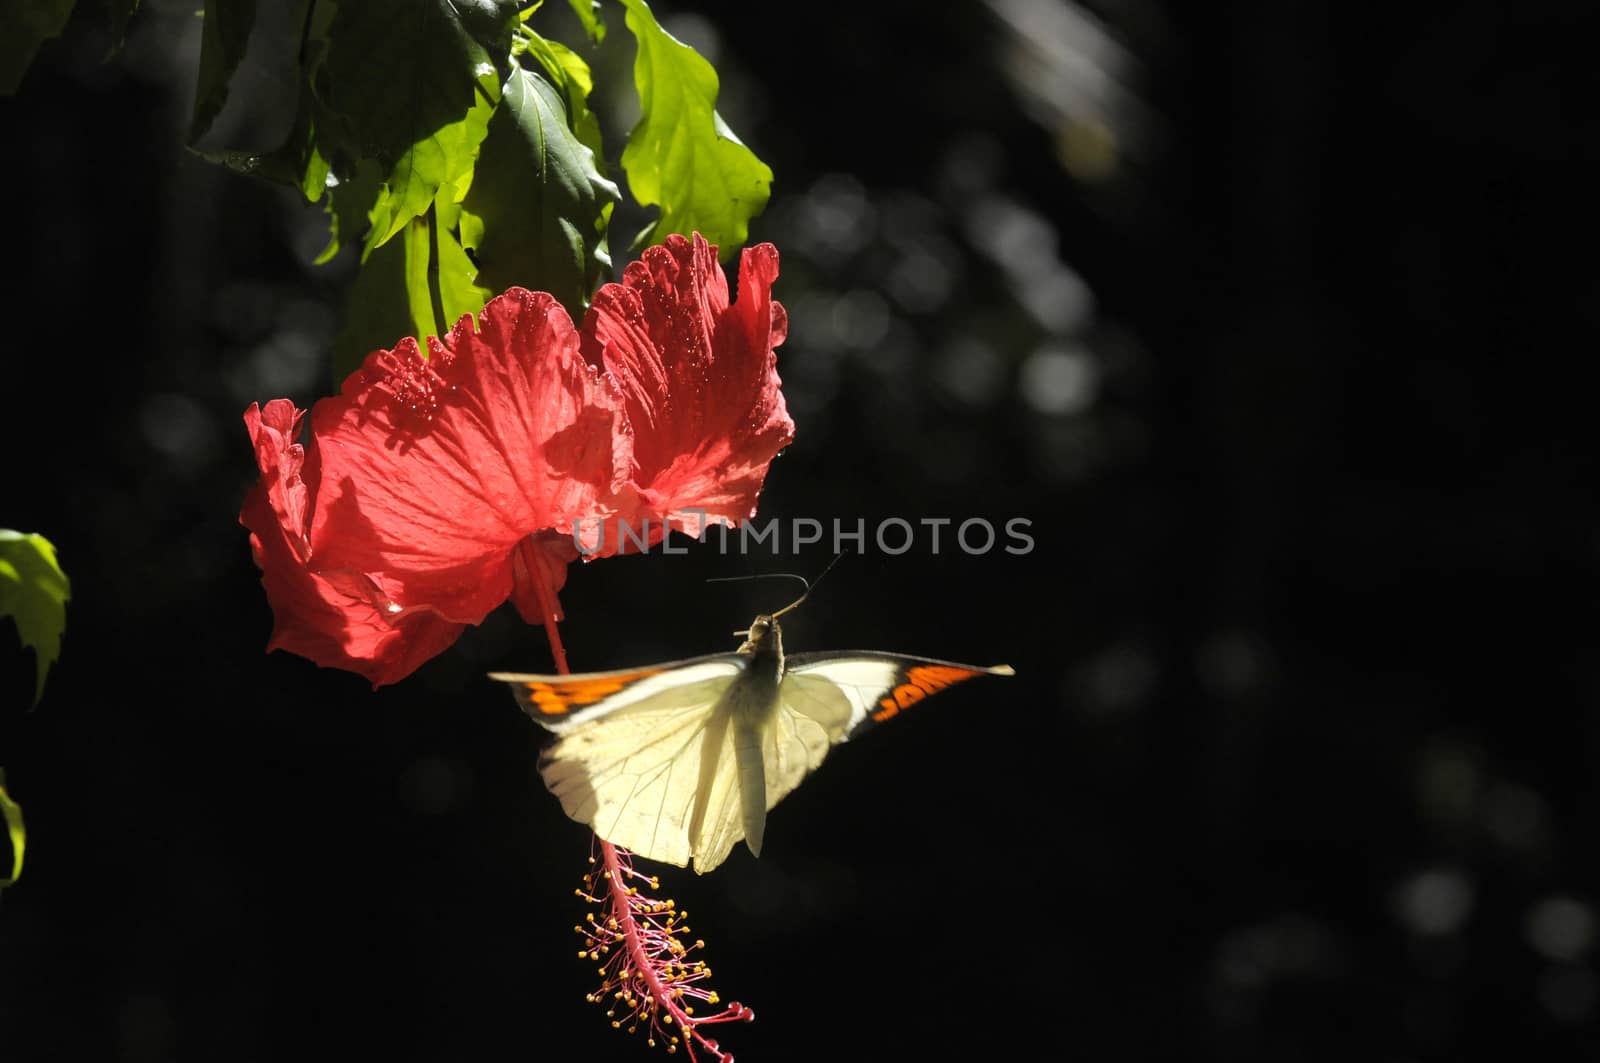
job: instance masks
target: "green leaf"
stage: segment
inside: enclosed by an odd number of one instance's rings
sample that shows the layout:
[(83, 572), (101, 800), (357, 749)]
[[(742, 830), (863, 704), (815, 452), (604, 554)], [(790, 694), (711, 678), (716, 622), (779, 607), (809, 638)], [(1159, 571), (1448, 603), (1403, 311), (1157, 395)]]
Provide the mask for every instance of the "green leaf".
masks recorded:
[[(284, 143), (274, 150), (266, 153), (227, 149), (211, 150), (189, 149), (202, 158), (244, 175), (257, 177), (276, 183), (298, 188), (307, 201), (314, 203), (322, 199), (328, 192), (329, 163), (322, 155), (317, 144), (309, 94), (303, 91), (294, 124)], [(366, 199), (369, 205), (375, 192), (369, 191)], [(374, 190), (378, 184), (374, 176)]]
[[(426, 336), (447, 332), (463, 314), (476, 314), (492, 293), (472, 283), (477, 270), (449, 225), (461, 209), (445, 201), (437, 206), (431, 227), (428, 216), (413, 219), (405, 226), (400, 237), (376, 249), (365, 259), (352, 287), (345, 324), (334, 344), (334, 376), (337, 383), (360, 367), (366, 356), (374, 350), (394, 348), (405, 335), (414, 336), (427, 354)], [(443, 321), (436, 321), (430, 272), (435, 234), (438, 242), (438, 283), (443, 309)]]
[(444, 185), (452, 185), (471, 176), (480, 146), (499, 97), (498, 79), (492, 72), (479, 80), (481, 90), (464, 118), (427, 135), (411, 146), (394, 165), (370, 212), (370, 228), (366, 237), (363, 254), (368, 255), (391, 238), (413, 219), (424, 213)]
[(303, 195), (310, 204), (320, 200), (328, 192), (328, 179), (330, 172), (330, 164), (321, 154), (316, 145), (314, 138), (308, 137), (306, 143), (305, 161), (301, 172), (300, 189)]
[(359, 367), (370, 352), (381, 349), (391, 349), (404, 335), (414, 335), (417, 329), (407, 298), (406, 265), (408, 240), (395, 240), (377, 249), (364, 259), (350, 290), (343, 327), (334, 340), (333, 361), (334, 380), (336, 389), (348, 375)]
[(658, 243), (668, 234), (698, 232), (719, 247), (721, 258), (728, 259), (747, 238), (749, 219), (760, 213), (769, 199), (772, 171), (744, 146), (714, 110), (719, 84), (715, 71), (702, 56), (661, 29), (644, 0), (621, 0), (627, 9), (626, 24), (639, 42), (633, 73), (642, 112), (620, 160), (634, 195), (642, 205), (659, 204), (662, 212), (643, 242)]
[[(0, 889), (13, 884), (20, 875), (23, 864), (25, 844), (25, 829), (20, 806), (11, 800), (5, 788), (4, 771), (0, 768), (0, 819), (4, 820), (10, 844), (11, 856), (9, 872), (0, 877)], [(4, 868), (4, 863), (0, 861), (0, 868)]]
[(74, 0), (6, 0), (0, 7), (0, 95), (10, 96), (15, 94), (39, 47), (47, 40), (59, 36), (66, 25), (74, 6)]
[(561, 92), (566, 105), (569, 126), (581, 142), (593, 152), (597, 167), (603, 170), (603, 142), (598, 118), (586, 103), (593, 86), (592, 74), (588, 65), (579, 55), (558, 42), (547, 39), (524, 28), (521, 42), (526, 51), (541, 63), (549, 79)]
[[(325, 51), (326, 24), (331, 20), (331, 4), (294, 0), (289, 4), (258, 9), (259, 18), (249, 32), (248, 46), (240, 42), (243, 58), (233, 54), (228, 79), (252, 86), (294, 86), (287, 92), (258, 92), (238, 100), (240, 113), (229, 124), (250, 138), (261, 139), (266, 131), (282, 129), (286, 110), (281, 104), (290, 98), (295, 106), (279, 146), (265, 150), (255, 143), (241, 149), (221, 143), (213, 127), (201, 134), (218, 146), (189, 149), (199, 156), (239, 173), (297, 189), (310, 203), (324, 200), (332, 183), (330, 151), (337, 148), (337, 142), (324, 143), (324, 126), (337, 125), (337, 118), (323, 106), (310, 85), (307, 72), (316, 70)], [(207, 57), (222, 54), (215, 41), (222, 32), (215, 17), (205, 25), (201, 70), (221, 62)], [(225, 109), (229, 81), (221, 83), (222, 94), (203, 120), (213, 126), (218, 108)], [(378, 183), (375, 179), (369, 199), (362, 207), (363, 216), (376, 195)], [(197, 94), (196, 121), (200, 121), (204, 89)]]
[(443, 313), (442, 320), (437, 320), (431, 287), (430, 264), (434, 258), (434, 247), (426, 225), (413, 224), (407, 235), (407, 282), (408, 302), (418, 326), (412, 334), (422, 341), (426, 336), (449, 331), (462, 316), (479, 312), (494, 292), (474, 282), (480, 270), (465, 250), (455, 230), (465, 219), (460, 206), (448, 203), (442, 196), (437, 211), (437, 277)]
[[(370, 228), (365, 230), (364, 257), (389, 240), (428, 208), (442, 187), (469, 175), (489, 117), (496, 105), (501, 75), (495, 62), (507, 59), (517, 8), (516, 0), (415, 0), (401, 5), (388, 0), (346, 0), (339, 4), (327, 29), (326, 53), (313, 75), (319, 97), (330, 112), (323, 131), (334, 142), (323, 150), (325, 158), (376, 159), (387, 177), (370, 211)], [(361, 234), (342, 230), (339, 238), (348, 243)]]
[(591, 42), (597, 45), (603, 43), (606, 33), (607, 27), (601, 12), (600, 0), (569, 0), (569, 4), (581, 22)]
[(16, 624), (23, 647), (31, 647), (35, 650), (37, 679), (34, 703), (41, 697), (50, 667), (59, 656), (61, 636), (65, 626), (65, 603), (70, 599), (70, 583), (57, 562), (54, 546), (42, 536), (0, 529), (0, 617), (11, 616)]
[(389, 171), (417, 143), (464, 119), (478, 103), (484, 76), (499, 81), (495, 59), (506, 60), (518, 4), (513, 0), (341, 0), (326, 30), (326, 51), (314, 73), (317, 93), (341, 127), (335, 135), (353, 158), (374, 157)]
[(474, 248), (480, 271), (477, 282), (496, 292), (515, 286), (550, 292), (578, 319), (591, 292), (610, 263), (604, 244), (604, 231), (619, 190), (598, 171), (593, 152), (572, 132), (561, 96), (547, 80), (518, 67), (504, 84), (501, 105), (491, 120), (471, 187), (461, 206), (482, 222), (483, 235)]
[(331, 260), (338, 251), (342, 242), (354, 243), (361, 240), (369, 228), (370, 212), (382, 187), (382, 172), (378, 164), (370, 160), (361, 160), (346, 180), (334, 184), (328, 191), (327, 209), (330, 216), (330, 242), (314, 262), (319, 265)]
[(205, 0), (196, 97), (189, 133), (189, 143), (196, 143), (203, 137), (226, 102), (231, 80), (245, 54), (256, 17), (256, 0)]

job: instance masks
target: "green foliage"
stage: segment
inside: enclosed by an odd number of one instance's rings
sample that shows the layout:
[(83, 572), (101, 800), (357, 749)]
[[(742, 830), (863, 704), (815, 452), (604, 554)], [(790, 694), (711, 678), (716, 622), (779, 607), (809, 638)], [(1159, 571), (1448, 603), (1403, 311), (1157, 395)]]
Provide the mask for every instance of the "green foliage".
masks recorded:
[[(258, 145), (209, 145), (199, 153), (213, 162), (295, 189), (330, 215), (330, 242), (318, 261), (329, 261), (343, 244), (362, 246), (362, 261), (335, 351), (336, 379), (341, 379), (373, 349), (393, 347), (405, 334), (423, 340), (480, 308), (493, 293), (515, 285), (554, 293), (577, 319), (609, 272), (608, 227), (619, 192), (607, 173), (600, 121), (589, 105), (594, 75), (577, 51), (534, 31), (516, 0), (341, 0), (336, 4), (296, 0), (300, 89), (292, 129), (282, 144), (263, 152)], [(660, 207), (660, 216), (635, 242), (658, 242), (670, 233), (700, 232), (728, 257), (747, 239), (749, 219), (765, 207), (772, 173), (729, 129), (714, 109), (720, 81), (708, 62), (662, 29), (644, 0), (621, 0), (638, 47), (633, 73), (642, 113), (620, 158), (637, 201)], [(190, 143), (200, 143), (222, 112), (256, 27), (259, 0), (205, 0)], [(17, 0), (0, 6), (0, 92), (15, 88), (40, 42), (62, 31), (73, 0)], [(603, 42), (607, 31), (598, 0), (568, 0), (591, 44)], [(111, 29), (119, 41), (138, 0), (106, 0)]]
[(569, 0), (569, 4), (583, 25), (591, 43), (598, 45), (604, 41), (607, 27), (602, 14), (599, 0)]
[(448, 186), (453, 194), (457, 184), (471, 179), (480, 145), (487, 132), (491, 115), (499, 114), (499, 86), (490, 74), (479, 80), (479, 92), (463, 118), (427, 133), (399, 157), (369, 213), (370, 225), (363, 254), (368, 255), (428, 209), (440, 191)]
[(747, 239), (749, 220), (763, 210), (770, 195), (771, 171), (734, 135), (714, 109), (720, 83), (714, 69), (702, 56), (661, 29), (644, 0), (621, 0), (627, 9), (626, 24), (639, 42), (634, 74), (642, 112), (620, 160), (633, 194), (641, 203), (661, 205), (661, 216), (636, 242), (642, 244), (659, 243), (667, 234), (701, 232), (727, 258)]
[(25, 828), (20, 807), (10, 799), (5, 787), (4, 771), (0, 768), (0, 820), (4, 820), (10, 851), (9, 871), (5, 869), (7, 861), (0, 860), (0, 889), (13, 884), (20, 875), (23, 863), (25, 844)]
[[(360, 366), (370, 351), (393, 348), (402, 336), (415, 336), (426, 353), (425, 337), (445, 333), (463, 315), (476, 313), (494, 293), (473, 283), (478, 270), (452, 231), (461, 208), (449, 204), (423, 217), (411, 219), (403, 229), (403, 237), (376, 249), (364, 262), (351, 291), (345, 323), (334, 344), (334, 378), (342, 380)], [(403, 298), (393, 298), (395, 291), (403, 292)]]
[[(283, 144), (275, 150), (264, 154), (252, 151), (191, 149), (202, 157), (243, 174), (257, 176), (276, 183), (298, 188), (309, 202), (319, 202), (328, 192), (329, 164), (319, 151), (314, 134), (313, 102), (307, 92), (302, 91), (292, 132)], [(327, 257), (337, 250), (337, 239)], [(373, 179), (374, 189), (379, 178), (375, 175)], [(370, 202), (372, 197), (370, 192), (365, 202)]]
[(75, 0), (6, 0), (0, 7), (0, 95), (13, 95), (17, 90), (39, 47), (47, 40), (59, 36), (72, 13)]
[(586, 104), (593, 87), (592, 74), (587, 64), (579, 55), (558, 42), (547, 39), (526, 28), (519, 42), (521, 49), (541, 63), (546, 75), (561, 92), (566, 106), (569, 125), (580, 141), (593, 152), (598, 166), (603, 154), (602, 137), (598, 119)]
[(197, 142), (207, 131), (226, 101), (230, 81), (246, 51), (256, 16), (255, 0), (206, 0), (202, 26), (202, 42), (196, 98), (189, 134), (190, 142)]
[[(0, 0), (0, 96), (15, 95), (40, 46), (47, 41), (62, 35), (75, 9), (75, 0)], [(90, 6), (101, 17), (111, 39), (113, 52), (121, 48), (125, 38), (128, 24), (138, 7), (139, 0), (95, 0)]]
[(341, 240), (347, 239), (353, 244), (359, 244), (369, 225), (369, 210), (374, 203), (383, 184), (383, 172), (375, 160), (363, 159), (347, 170), (342, 179), (336, 178), (328, 191), (327, 210), (330, 216), (330, 242), (317, 259), (317, 264), (324, 264), (333, 258), (341, 246)]
[(479, 0), (475, 4), (436, 0), (400, 5), (384, 0), (340, 3), (328, 31), (326, 59), (312, 80), (339, 136), (333, 153), (377, 160), (389, 173), (369, 214), (371, 227), (363, 251), (368, 255), (426, 210), (442, 187), (470, 179), (478, 149), (498, 101), (502, 67), (507, 63), (517, 6), (514, 0)]
[(323, 56), (311, 78), (320, 99), (337, 119), (340, 147), (355, 155), (368, 156), (392, 166), (418, 142), (463, 119), (475, 105), (486, 78), (498, 84), (497, 63), (505, 64), (518, 5), (514, 0), (416, 0), (399, 5), (390, 0), (342, 0), (327, 28)]
[[(539, 4), (519, 13), (516, 0), (342, 0), (337, 5), (298, 0), (300, 89), (292, 131), (279, 146), (206, 145), (205, 158), (296, 189), (330, 214), (330, 243), (318, 261), (327, 261), (344, 245), (361, 246), (362, 260), (335, 350), (335, 379), (342, 379), (373, 349), (391, 348), (406, 334), (424, 342), (507, 287), (520, 286), (555, 294), (577, 319), (610, 271), (607, 229), (620, 192), (608, 173), (600, 123), (589, 101), (595, 82), (588, 62), (572, 48), (536, 32), (529, 23)], [(643, 114), (620, 158), (638, 200), (661, 208), (660, 218), (641, 238), (699, 231), (730, 256), (746, 238), (749, 220), (765, 203), (772, 175), (715, 114), (718, 78), (706, 60), (662, 30), (642, 0), (624, 0), (627, 23), (640, 44), (634, 74)], [(211, 130), (248, 46), (259, 0), (207, 0), (192, 138)], [(603, 41), (607, 27), (594, 0), (569, 0), (590, 45)]]
[(604, 243), (605, 227), (619, 190), (598, 171), (592, 151), (573, 132), (557, 88), (535, 74), (518, 69), (506, 83), (501, 107), (497, 110), (483, 148), (480, 169), (462, 207), (482, 221), (483, 234), (474, 249), (481, 267), (479, 280), (493, 292), (517, 285), (554, 294), (578, 319), (605, 269), (611, 264)]
[(50, 667), (59, 656), (61, 638), (65, 625), (65, 605), (70, 597), (70, 583), (57, 562), (54, 546), (44, 536), (0, 529), (0, 617), (13, 617), (23, 647), (35, 650), (37, 679), (34, 704), (41, 698)]

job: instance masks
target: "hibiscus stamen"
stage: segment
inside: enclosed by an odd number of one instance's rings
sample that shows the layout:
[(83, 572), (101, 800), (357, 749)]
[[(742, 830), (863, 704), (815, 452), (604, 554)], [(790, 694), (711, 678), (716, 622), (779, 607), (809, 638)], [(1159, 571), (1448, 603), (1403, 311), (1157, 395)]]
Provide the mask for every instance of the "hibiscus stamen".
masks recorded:
[(697, 1059), (696, 1046), (709, 1051), (719, 1063), (732, 1063), (733, 1057), (702, 1032), (701, 1027), (735, 1021), (753, 1021), (755, 1012), (736, 1001), (706, 1017), (695, 1014), (695, 1002), (715, 1006), (721, 1003), (718, 993), (702, 984), (712, 976), (708, 964), (692, 955), (705, 947), (702, 939), (685, 946), (679, 936), (689, 934), (688, 913), (678, 910), (672, 900), (657, 900), (631, 881), (646, 882), (651, 890), (659, 889), (659, 880), (633, 868), (630, 854), (596, 837), (601, 856), (599, 864), (586, 875), (577, 895), (601, 908), (601, 918), (592, 913), (574, 930), (585, 939), (579, 958), (600, 960), (601, 986), (587, 997), (591, 1002), (607, 1004), (613, 1027), (633, 1032), (644, 1027), (649, 1045), (664, 1044), (670, 1054), (682, 1045), (691, 1060)]
[(456, 389), (435, 367), (434, 362), (447, 369), (453, 356), (447, 348), (438, 346), (432, 359), (423, 357), (414, 342), (401, 344), (391, 351), (378, 352), (363, 369), (364, 381), (372, 390), (385, 396), (388, 400), (391, 419), (395, 427), (425, 427), (432, 422), (444, 399)]
[[(686, 912), (678, 910), (673, 899), (661, 900), (643, 892), (634, 882), (647, 883), (651, 891), (660, 889), (659, 879), (634, 869), (630, 853), (594, 835), (594, 841), (601, 859), (585, 876), (577, 895), (600, 909), (600, 918), (591, 912), (574, 930), (585, 939), (579, 958), (602, 961), (598, 969), (601, 985), (585, 998), (594, 1003), (606, 1003), (613, 1028), (635, 1032), (642, 1026), (652, 1047), (659, 1042), (672, 1054), (682, 1046), (691, 1060), (697, 1060), (696, 1045), (711, 1053), (717, 1063), (733, 1063), (733, 1057), (699, 1028), (734, 1021), (754, 1021), (754, 1011), (735, 1001), (709, 1016), (695, 1015), (695, 1001), (712, 1006), (720, 1004), (719, 994), (702, 984), (712, 976), (709, 966), (692, 955), (705, 947), (702, 939), (685, 945), (679, 937), (690, 933)], [(541, 566), (529, 566), (558, 673), (569, 674), (564, 647), (559, 636), (555, 592)]]

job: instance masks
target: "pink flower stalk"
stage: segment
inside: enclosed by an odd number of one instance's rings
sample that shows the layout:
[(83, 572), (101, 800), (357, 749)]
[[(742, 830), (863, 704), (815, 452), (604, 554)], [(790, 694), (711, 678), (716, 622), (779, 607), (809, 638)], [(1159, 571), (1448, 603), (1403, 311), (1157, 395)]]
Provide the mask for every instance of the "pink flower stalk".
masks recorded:
[(598, 839), (602, 859), (586, 876), (578, 895), (601, 908), (601, 918), (589, 912), (585, 923), (574, 928), (586, 941), (579, 958), (599, 960), (600, 987), (587, 997), (592, 1002), (605, 1004), (613, 1026), (632, 1033), (643, 1026), (650, 1046), (662, 1043), (673, 1053), (682, 1044), (691, 1060), (697, 1060), (696, 1045), (710, 1052), (718, 1063), (732, 1063), (734, 1057), (702, 1032), (702, 1027), (735, 1021), (752, 1022), (755, 1012), (736, 1001), (709, 1015), (696, 1015), (696, 1002), (714, 1007), (721, 1003), (717, 993), (704, 984), (711, 976), (710, 967), (693, 955), (705, 947), (703, 939), (684, 945), (679, 937), (690, 932), (687, 913), (677, 909), (673, 901), (656, 899), (629, 882), (646, 882), (652, 891), (660, 888), (659, 880), (635, 870), (628, 853)]
[[(633, 881), (647, 882), (652, 891), (660, 889), (659, 879), (635, 870), (629, 852), (595, 835), (593, 839), (601, 854), (600, 863), (586, 874), (578, 895), (601, 908), (603, 919), (589, 912), (585, 923), (574, 928), (586, 941), (578, 957), (600, 961), (601, 986), (586, 998), (593, 1003), (607, 1003), (613, 1027), (633, 1033), (642, 1025), (652, 1048), (661, 1040), (671, 1054), (682, 1044), (691, 1060), (697, 1060), (696, 1045), (712, 1053), (717, 1063), (733, 1063), (733, 1056), (700, 1031), (700, 1027), (736, 1021), (754, 1021), (754, 1011), (736, 1001), (708, 1016), (695, 1015), (695, 1001), (716, 1007), (720, 996), (702, 984), (712, 976), (709, 966), (690, 955), (704, 948), (702, 939), (685, 946), (678, 937), (690, 932), (686, 912), (678, 911), (674, 902), (643, 894)], [(543, 623), (559, 673), (569, 672), (554, 613), (547, 612)], [(539, 600), (553, 603), (555, 595), (540, 593)]]
[[(793, 438), (772, 350), (784, 341), (787, 316), (769, 292), (778, 272), (778, 252), (768, 243), (743, 251), (736, 303), (712, 247), (697, 235), (647, 249), (616, 284), (602, 286), (579, 329), (552, 296), (512, 288), (421, 350), (413, 339), (370, 355), (337, 396), (319, 401), (308, 417), (283, 398), (244, 413), (261, 475), (240, 510), (276, 621), (270, 645), (364, 675), (375, 687), (405, 677), (508, 599), (528, 622), (544, 624), (557, 672), (569, 673), (557, 626), (567, 564), (641, 548), (603, 526), (622, 523), (657, 544), (672, 527), (698, 536), (712, 522), (732, 526), (752, 515), (769, 463)], [(606, 912), (583, 928), (586, 957), (601, 960), (602, 987), (590, 1000), (610, 999), (614, 1026), (638, 1029), (695, 1059), (697, 1046), (726, 1063), (733, 1059), (700, 1029), (754, 1017), (737, 1002), (702, 1018), (694, 1006), (720, 1003), (704, 983), (711, 972), (678, 937), (689, 931), (675, 905), (641, 894), (629, 854), (597, 838), (601, 859), (580, 893)]]

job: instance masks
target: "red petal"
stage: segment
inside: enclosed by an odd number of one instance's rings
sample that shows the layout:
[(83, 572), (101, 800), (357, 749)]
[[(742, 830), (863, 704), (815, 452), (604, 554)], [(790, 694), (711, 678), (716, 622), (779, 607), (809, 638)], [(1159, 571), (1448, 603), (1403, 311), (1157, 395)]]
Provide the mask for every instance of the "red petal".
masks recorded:
[[(337, 397), (319, 402), (311, 415), (313, 443), (304, 449), (294, 441), (305, 415), (283, 399), (245, 412), (261, 474), (241, 510), (277, 621), (270, 645), (365, 674), (375, 685), (400, 679), (511, 595), (528, 621), (559, 619), (558, 591), (580, 540), (589, 545), (624, 519), (658, 543), (668, 523), (697, 534), (707, 521), (733, 524), (752, 515), (767, 466), (793, 435), (772, 353), (785, 337), (787, 318), (770, 295), (779, 260), (770, 244), (744, 251), (738, 302), (733, 305), (713, 248), (698, 236), (652, 249), (597, 295), (580, 336), (551, 296), (512, 289), (483, 308), (476, 333), (468, 316), (424, 360), (413, 340), (371, 355)], [(596, 557), (623, 549), (613, 532)]]
[[(778, 273), (778, 252), (768, 243), (743, 251), (738, 302), (730, 306), (726, 279), (716, 260), (715, 249), (696, 233), (692, 242), (675, 235), (627, 267), (621, 284), (607, 284), (597, 294), (583, 325), (583, 350), (590, 363), (603, 365), (621, 393), (633, 438), (633, 486), (620, 492), (614, 505), (635, 532), (648, 522), (651, 542), (660, 541), (667, 525), (697, 534), (705, 523), (735, 524), (752, 516), (770, 460), (793, 439), (794, 426), (785, 409), (773, 348), (785, 339), (787, 321), (782, 307), (770, 299), (770, 288)], [(619, 535), (610, 528), (598, 557), (620, 552)], [(705, 519), (685, 513), (703, 509)]]
[[(306, 456), (303, 447), (295, 441), (300, 433), (305, 411), (297, 409), (288, 399), (269, 401), (264, 411), (254, 404), (245, 412), (244, 419), (255, 447), (258, 465), (262, 475), (245, 506), (265, 507), (284, 531), (286, 547), (303, 559), (308, 550), (304, 537), (307, 525), (306, 514), (309, 507), (308, 490), (302, 477)], [(313, 458), (312, 477), (316, 475)]]
[(273, 400), (263, 411), (253, 404), (243, 415), (255, 446), (261, 479), (247, 492), (239, 521), (252, 531), (250, 542), (276, 622), (267, 649), (287, 649), (323, 665), (356, 671), (377, 685), (398, 680), (456, 639), (462, 627), (424, 612), (390, 621), (369, 594), (360, 593), (358, 573), (322, 573), (309, 565), (310, 548), (306, 535), (306, 515), (312, 495), (304, 475), (315, 481), (318, 454), (294, 442), (305, 414), (286, 400)]
[(444, 345), (431, 341), (431, 359), (423, 360), (413, 340), (369, 356), (362, 370), (347, 380), (341, 396), (317, 404), (311, 425), (324, 461), (321, 494), (309, 534), (321, 564), (370, 574), (383, 597), (406, 611), (425, 607), (456, 623), (476, 624), (512, 592), (512, 547), (542, 529), (570, 532), (573, 519), (591, 519), (599, 498), (617, 483), (628, 454), (611, 388), (579, 355), (577, 335), (564, 309), (549, 295), (512, 289), (484, 307), (476, 333), (470, 317), (460, 320)]

